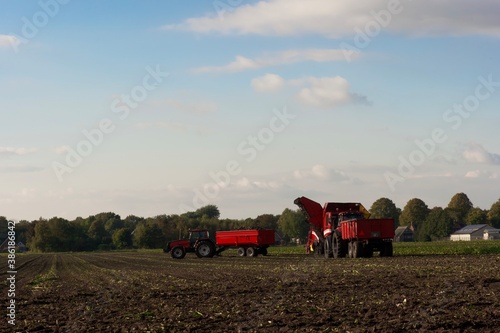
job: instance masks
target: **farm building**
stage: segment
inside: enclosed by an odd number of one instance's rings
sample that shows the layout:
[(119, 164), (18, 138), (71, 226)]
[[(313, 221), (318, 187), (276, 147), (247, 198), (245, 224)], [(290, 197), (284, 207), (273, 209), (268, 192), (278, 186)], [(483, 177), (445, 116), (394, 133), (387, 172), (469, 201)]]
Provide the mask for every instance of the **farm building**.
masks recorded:
[(484, 240), (496, 240), (500, 239), (500, 229), (485, 229), (484, 232), (483, 236)]
[(399, 226), (395, 231), (394, 242), (410, 242), (414, 241), (414, 233), (409, 226)]
[(486, 224), (477, 224), (473, 225), (466, 226), (450, 235), (450, 241), (463, 241), (480, 240), (484, 239), (486, 231), (487, 232), (498, 230), (496, 229)]

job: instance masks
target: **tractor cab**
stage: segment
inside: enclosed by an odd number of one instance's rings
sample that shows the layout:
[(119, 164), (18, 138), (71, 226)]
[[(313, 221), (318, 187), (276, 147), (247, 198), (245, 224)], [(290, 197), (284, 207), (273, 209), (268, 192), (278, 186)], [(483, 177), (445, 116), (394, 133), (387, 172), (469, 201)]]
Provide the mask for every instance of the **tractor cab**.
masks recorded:
[(207, 239), (209, 239), (209, 232), (208, 230), (194, 229), (192, 230), (190, 230), (189, 239), (191, 244), (195, 244), (198, 240)]

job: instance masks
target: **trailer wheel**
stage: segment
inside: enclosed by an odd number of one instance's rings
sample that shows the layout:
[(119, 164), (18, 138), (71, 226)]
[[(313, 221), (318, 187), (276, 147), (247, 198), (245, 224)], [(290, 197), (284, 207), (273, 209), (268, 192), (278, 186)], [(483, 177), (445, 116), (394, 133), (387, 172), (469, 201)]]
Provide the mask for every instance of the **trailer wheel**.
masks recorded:
[(348, 244), (348, 258), (353, 258), (353, 242), (350, 241)]
[(246, 249), (242, 247), (241, 247), (239, 248), (238, 248), (237, 252), (238, 256), (242, 257), (245, 256), (246, 256)]
[(388, 242), (387, 244), (386, 242), (385, 249), (385, 256), (388, 257), (392, 257), (393, 255), (393, 246), (392, 242)]
[(210, 258), (214, 256), (215, 252), (215, 248), (212, 242), (206, 241), (201, 241), (196, 248), (196, 255), (200, 258)]
[(171, 257), (175, 259), (181, 259), (185, 257), (186, 253), (184, 247), (178, 246), (176, 247), (174, 247), (171, 251)]
[(249, 247), (246, 249), (246, 253), (247, 257), (253, 257), (257, 256), (257, 252), (254, 247)]

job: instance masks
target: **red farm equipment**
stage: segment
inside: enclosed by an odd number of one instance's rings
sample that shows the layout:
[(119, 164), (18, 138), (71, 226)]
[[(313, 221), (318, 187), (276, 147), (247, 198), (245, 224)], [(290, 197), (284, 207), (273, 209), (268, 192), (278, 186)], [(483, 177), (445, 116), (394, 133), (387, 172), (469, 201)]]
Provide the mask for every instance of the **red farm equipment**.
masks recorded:
[(267, 255), (267, 248), (275, 243), (275, 234), (274, 230), (245, 230), (217, 231), (215, 234), (215, 242), (210, 236), (208, 230), (202, 229), (192, 229), (190, 233), (189, 239), (172, 241), (168, 243), (163, 252), (170, 252), (173, 259), (181, 259), (185, 257), (186, 253), (193, 252), (200, 258), (209, 258), (219, 254), (225, 250), (231, 248), (237, 248), (237, 254), (242, 257), (244, 256), (253, 257), (259, 254)]
[(393, 255), (393, 250), (392, 241), (394, 237), (394, 223), (393, 219), (369, 219), (370, 213), (359, 203), (349, 203), (329, 202), (325, 203), (323, 207), (318, 203), (306, 197), (299, 197), (293, 202), (297, 205), (305, 212), (308, 217), (308, 222), (311, 226), (309, 237), (308, 244), (315, 244), (314, 248), (316, 253), (320, 254), (324, 254), (326, 258), (332, 257), (336, 258), (343, 257), (355, 258), (362, 257), (372, 257), (375, 250), (378, 251), (380, 256), (385, 256), (389, 257)]

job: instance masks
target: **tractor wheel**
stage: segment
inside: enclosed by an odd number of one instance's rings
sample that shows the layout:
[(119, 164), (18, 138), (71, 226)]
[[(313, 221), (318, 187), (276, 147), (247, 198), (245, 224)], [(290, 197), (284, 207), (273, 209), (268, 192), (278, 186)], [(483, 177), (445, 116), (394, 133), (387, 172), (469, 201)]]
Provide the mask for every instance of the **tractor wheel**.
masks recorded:
[(181, 259), (185, 257), (186, 253), (185, 248), (181, 246), (176, 246), (178, 247), (174, 247), (171, 251), (171, 257), (175, 259)]
[(332, 236), (330, 235), (325, 238), (324, 245), (324, 254), (325, 258), (330, 258), (333, 256), (332, 249)]
[(354, 241), (352, 247), (352, 257), (355, 258), (361, 258), (363, 255), (363, 243), (358, 241)]
[(246, 249), (242, 247), (241, 247), (239, 248), (238, 248), (237, 252), (238, 256), (242, 257), (245, 256), (246, 256)]
[(254, 247), (249, 247), (246, 249), (246, 253), (247, 257), (253, 257), (257, 256), (257, 252)]
[(206, 241), (201, 241), (196, 248), (196, 255), (200, 258), (210, 258), (214, 256), (215, 252), (215, 247), (212, 242)]
[(340, 251), (341, 245), (339, 240), (337, 234), (334, 234), (332, 238), (332, 244), (333, 258), (339, 258)]
[(268, 252), (267, 248), (262, 248), (261, 247), (260, 252), (263, 256), (267, 256)]

